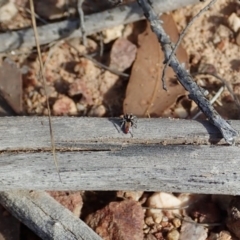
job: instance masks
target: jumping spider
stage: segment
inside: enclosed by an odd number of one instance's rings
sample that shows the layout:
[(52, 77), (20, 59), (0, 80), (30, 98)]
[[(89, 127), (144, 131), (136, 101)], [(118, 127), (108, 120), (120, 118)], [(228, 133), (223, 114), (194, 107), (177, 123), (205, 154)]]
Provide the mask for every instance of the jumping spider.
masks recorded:
[(137, 121), (136, 116), (135, 116), (131, 114), (125, 114), (121, 116), (122, 120), (121, 121), (121, 129), (123, 128), (124, 133), (130, 133), (133, 138), (133, 135), (131, 131), (132, 126), (133, 127), (137, 128)]

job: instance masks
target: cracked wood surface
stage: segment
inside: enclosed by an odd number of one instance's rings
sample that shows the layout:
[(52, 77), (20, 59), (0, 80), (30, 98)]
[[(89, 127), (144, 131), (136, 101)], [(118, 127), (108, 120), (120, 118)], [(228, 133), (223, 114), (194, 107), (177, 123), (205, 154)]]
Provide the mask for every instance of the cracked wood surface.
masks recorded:
[[(61, 177), (63, 182), (59, 182), (51, 153), (48, 120), (44, 117), (5, 117), (0, 119), (0, 132), (1, 136), (0, 143), (0, 190), (23, 189), (52, 190), (138, 190), (153, 191), (231, 194), (235, 195), (240, 194), (240, 187), (239, 183), (240, 177), (240, 159), (239, 138), (237, 138), (235, 147), (224, 144), (224, 140), (220, 139), (221, 134), (215, 127), (206, 121), (202, 122), (186, 120), (160, 119), (138, 119), (138, 128), (133, 130), (133, 136), (119, 132), (120, 119), (92, 118), (77, 118), (65, 117), (53, 118), (53, 127)], [(240, 121), (232, 121), (233, 128), (240, 130)]]

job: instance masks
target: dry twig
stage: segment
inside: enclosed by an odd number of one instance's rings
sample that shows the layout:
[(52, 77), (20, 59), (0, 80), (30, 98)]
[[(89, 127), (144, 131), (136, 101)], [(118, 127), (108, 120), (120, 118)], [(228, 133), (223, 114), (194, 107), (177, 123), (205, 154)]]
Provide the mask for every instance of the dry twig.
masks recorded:
[(193, 22), (199, 17), (200, 17), (202, 13), (208, 10), (217, 0), (213, 0), (208, 4), (204, 7), (204, 8), (200, 10), (198, 14), (195, 15), (187, 25), (183, 31), (181, 33), (178, 40), (173, 49), (165, 65), (164, 66), (162, 74), (162, 79), (163, 89), (166, 90), (167, 90), (165, 83), (165, 78), (167, 67), (169, 66), (172, 56), (176, 53), (177, 49), (179, 46), (188, 29), (192, 26)]
[(84, 46), (86, 46), (87, 41), (86, 38), (85, 26), (84, 21), (84, 13), (82, 9), (82, 5), (84, 0), (78, 0), (78, 9), (80, 24), (79, 23), (80, 27), (80, 28), (82, 36), (82, 41)]
[[(184, 67), (178, 60), (173, 54), (170, 65), (175, 73), (179, 81), (186, 90), (190, 93), (189, 96), (193, 101), (195, 101), (198, 106), (201, 110), (206, 116), (212, 124), (216, 126), (220, 131), (225, 140), (229, 144), (234, 144), (236, 136), (238, 135), (237, 131), (231, 127), (231, 125), (220, 116), (213, 107), (203, 94), (203, 90), (196, 84), (192, 77)], [(164, 30), (161, 22), (156, 14), (153, 10), (152, 7), (147, 0), (138, 0), (138, 2), (142, 8), (144, 13), (146, 17), (149, 21), (152, 29), (155, 34), (156, 34), (165, 55), (165, 59), (169, 59), (172, 52), (172, 44), (169, 37)]]
[[(219, 98), (222, 93), (224, 89), (224, 86), (222, 86), (215, 95), (210, 101), (211, 105), (212, 104)], [(192, 119), (194, 120), (198, 118), (201, 114), (203, 112), (199, 111)]]
[(58, 173), (59, 179), (62, 183), (61, 179), (56, 154), (54, 139), (52, 124), (51, 119), (51, 114), (48, 96), (47, 90), (47, 86), (45, 77), (44, 72), (44, 67), (41, 55), (41, 51), (38, 38), (38, 34), (36, 24), (34, 7), (33, 0), (30, 0), (30, 8), (32, 15), (31, 14), (35, 38), (37, 49), (40, 66), (41, 77), (42, 77), (44, 88), (45, 93), (48, 112), (49, 127), (51, 142), (52, 152), (54, 160), (55, 165)]

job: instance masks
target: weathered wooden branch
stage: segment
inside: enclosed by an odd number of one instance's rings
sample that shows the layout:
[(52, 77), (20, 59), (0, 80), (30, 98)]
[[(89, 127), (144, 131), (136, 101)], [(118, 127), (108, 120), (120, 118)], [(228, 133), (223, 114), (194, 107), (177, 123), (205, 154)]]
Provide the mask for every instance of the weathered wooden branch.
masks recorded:
[[(139, 20), (143, 18), (143, 14), (142, 11), (136, 2), (127, 5), (121, 6), (108, 10), (102, 12), (89, 15), (85, 15), (85, 30), (86, 35), (90, 35), (108, 28), (122, 24), (125, 24)], [(41, 45), (45, 44), (61, 39), (77, 37), (82, 37), (81, 31), (79, 31), (79, 18), (74, 21), (67, 20), (60, 22), (49, 24), (39, 27), (38, 28), (39, 41)], [(16, 49), (22, 47), (34, 47), (35, 43), (34, 34), (32, 28), (27, 28), (29, 29), (24, 29), (0, 34), (0, 53)], [(185, 6), (199, 2), (199, 0), (186, 0), (182, 1), (166, 0), (157, 0), (154, 4), (155, 9), (158, 13), (171, 11)]]
[[(5, 117), (0, 119), (0, 191), (16, 189), (59, 190), (132, 190), (207, 193), (230, 194), (240, 194), (240, 157), (240, 150), (238, 146), (240, 138), (236, 138), (236, 146), (226, 146), (221, 138), (219, 130), (209, 123), (186, 120), (154, 119), (138, 119), (138, 129), (133, 129), (133, 138), (128, 134), (119, 131), (119, 119), (89, 118), (74, 118), (68, 117), (53, 118), (53, 124), (61, 177), (63, 182), (59, 182), (51, 153), (48, 120), (44, 117)], [(232, 121), (233, 128), (240, 130), (240, 121)], [(213, 146), (209, 144), (215, 142), (219, 142)]]
[(46, 193), (42, 191), (11, 190), (13, 191), (0, 192), (0, 203), (14, 216), (26, 225), (32, 230), (40, 237), (43, 239), (74, 240), (101, 240), (101, 238), (90, 228), (82, 221), (71, 213), (68, 209), (65, 208)]

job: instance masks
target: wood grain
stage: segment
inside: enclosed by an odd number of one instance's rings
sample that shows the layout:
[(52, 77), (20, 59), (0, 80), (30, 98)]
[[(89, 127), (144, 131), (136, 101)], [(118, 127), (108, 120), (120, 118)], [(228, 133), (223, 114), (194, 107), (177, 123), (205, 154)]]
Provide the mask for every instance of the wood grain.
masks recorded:
[[(85, 26), (86, 34), (90, 35), (103, 30), (109, 28), (123, 24), (129, 23), (143, 19), (143, 14), (141, 9), (136, 2), (125, 5), (116, 7), (112, 9), (97, 13), (90, 14), (85, 16)], [(40, 45), (50, 43), (61, 39), (72, 38), (77, 37), (78, 38), (82, 36), (81, 31), (79, 31), (79, 19), (74, 21), (70, 20), (66, 20), (59, 22), (51, 23), (38, 27), (39, 39)], [(10, 51), (19, 48), (30, 48), (35, 46), (35, 41), (33, 32), (33, 28), (20, 29), (22, 30), (8, 32), (0, 34), (0, 53)], [(159, 0), (154, 2), (154, 8), (157, 13), (163, 12), (167, 12), (172, 11), (177, 9), (191, 4), (195, 4), (199, 2), (199, 0), (186, 0), (182, 1), (166, 0)]]
[[(67, 117), (53, 118), (53, 122), (60, 172), (63, 183), (59, 182), (50, 150), (50, 141), (47, 118), (41, 117), (6, 117), (0, 119), (0, 147), (1, 151), (0, 158), (0, 190), (21, 189), (54, 190), (133, 190), (179, 192), (211, 193), (226, 194), (240, 194), (240, 187), (239, 183), (240, 177), (240, 160), (239, 137), (235, 146), (228, 146), (219, 138), (220, 134), (217, 129), (207, 122), (201, 122), (186, 120), (156, 119), (138, 119), (138, 128), (133, 131), (134, 138), (129, 135), (117, 131), (119, 119), (89, 118), (73, 118)], [(232, 121), (233, 128), (240, 130), (240, 121)], [(214, 145), (208, 141), (219, 142)]]
[(14, 216), (26, 225), (32, 230), (40, 237), (43, 239), (74, 240), (78, 239), (79, 240), (101, 240), (101, 238), (81, 220), (72, 214), (69, 210), (65, 208), (46, 193), (42, 191), (13, 190), (13, 191), (0, 192), (0, 203)]

